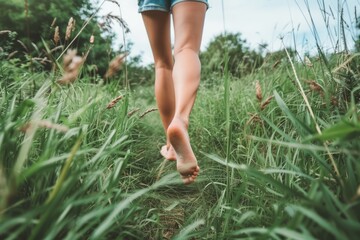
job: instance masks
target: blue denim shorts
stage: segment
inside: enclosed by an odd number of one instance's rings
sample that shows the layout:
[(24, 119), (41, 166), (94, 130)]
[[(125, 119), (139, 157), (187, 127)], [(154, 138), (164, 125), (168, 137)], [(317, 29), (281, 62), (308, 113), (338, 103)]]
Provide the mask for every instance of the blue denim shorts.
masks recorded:
[(182, 2), (189, 1), (197, 2), (201, 2), (206, 4), (207, 8), (209, 7), (208, 2), (208, 0), (138, 0), (138, 12), (148, 11), (151, 10), (155, 10), (167, 12), (171, 12), (171, 10), (175, 4)]

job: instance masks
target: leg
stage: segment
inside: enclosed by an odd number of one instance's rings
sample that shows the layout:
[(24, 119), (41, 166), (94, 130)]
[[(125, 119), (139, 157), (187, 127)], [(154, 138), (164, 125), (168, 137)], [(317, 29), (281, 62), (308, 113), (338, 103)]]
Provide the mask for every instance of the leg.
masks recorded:
[(202, 3), (189, 1), (176, 4), (173, 8), (173, 18), (175, 34), (175, 42), (174, 53), (175, 63), (173, 69), (173, 77), (175, 93), (175, 110), (174, 117), (168, 129), (167, 134), (170, 141), (176, 152), (177, 158), (177, 168), (182, 177), (185, 184), (192, 183), (196, 178), (200, 170), (197, 164), (196, 158), (192, 150), (188, 133), (189, 116), (195, 101), (197, 91), (200, 81), (200, 71), (201, 67), (198, 55), (200, 47), (204, 22), (206, 9), (206, 5)]
[[(166, 131), (173, 118), (175, 109), (175, 103), (174, 88), (172, 78), (173, 61), (171, 49), (170, 26), (170, 14), (165, 12), (157, 11), (144, 11), (142, 15), (144, 23), (152, 50), (155, 66), (155, 95), (163, 126), (166, 133)], [(175, 160), (176, 156), (174, 151), (170, 144), (169, 140), (167, 140), (167, 144), (161, 148), (161, 154), (166, 158), (170, 160)]]

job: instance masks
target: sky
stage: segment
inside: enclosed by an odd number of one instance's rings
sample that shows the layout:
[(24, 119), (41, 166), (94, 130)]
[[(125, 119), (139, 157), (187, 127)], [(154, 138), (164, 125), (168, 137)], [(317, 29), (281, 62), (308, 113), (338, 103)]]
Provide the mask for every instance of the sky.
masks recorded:
[[(210, 6), (207, 12), (205, 23), (201, 50), (205, 50), (210, 41), (216, 36), (224, 32), (237, 33), (241, 33), (242, 38), (248, 42), (250, 48), (254, 49), (258, 49), (260, 44), (264, 43), (268, 44), (267, 51), (274, 51), (282, 49), (284, 46), (296, 48), (301, 53), (307, 52), (312, 53), (316, 52), (315, 36), (311, 22), (312, 18), (318, 35), (317, 40), (325, 50), (330, 52), (339, 45), (341, 51), (344, 44), (336, 45), (339, 40), (339, 20), (340, 18), (339, 9), (343, 9), (344, 26), (347, 43), (349, 48), (353, 48), (353, 39), (356, 39), (359, 34), (355, 22), (356, 6), (360, 6), (360, 0), (247, 0), (208, 0)], [(121, 16), (127, 23), (131, 31), (130, 33), (125, 35), (126, 41), (134, 42), (129, 56), (141, 55), (143, 64), (148, 64), (153, 62), (151, 51), (141, 16), (137, 11), (137, 0), (116, 0), (120, 4), (121, 10), (111, 1), (106, 1), (101, 10), (102, 14), (112, 13)], [(123, 42), (122, 29), (115, 23), (114, 30), (118, 39), (116, 45), (120, 46)], [(325, 2), (325, 6), (320, 6)]]

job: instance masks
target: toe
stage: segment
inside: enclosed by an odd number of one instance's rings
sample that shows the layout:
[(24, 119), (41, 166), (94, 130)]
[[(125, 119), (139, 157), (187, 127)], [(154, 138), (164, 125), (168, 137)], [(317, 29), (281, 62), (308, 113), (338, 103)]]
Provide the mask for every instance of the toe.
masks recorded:
[(182, 179), (185, 185), (187, 185), (193, 183), (195, 181), (195, 177), (194, 179), (191, 175), (190, 177), (183, 177)]
[(172, 148), (168, 149), (167, 145), (165, 145), (161, 147), (160, 153), (164, 158), (168, 160), (175, 161), (176, 159), (176, 155), (173, 149)]
[(167, 150), (167, 146), (166, 145), (162, 146), (162, 147), (160, 151), (161, 155), (165, 158), (166, 158)]

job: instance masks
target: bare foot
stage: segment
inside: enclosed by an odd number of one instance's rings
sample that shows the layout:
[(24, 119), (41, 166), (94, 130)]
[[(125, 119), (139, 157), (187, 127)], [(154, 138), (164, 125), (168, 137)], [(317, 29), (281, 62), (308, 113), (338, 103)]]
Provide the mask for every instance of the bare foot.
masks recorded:
[(163, 157), (168, 160), (175, 161), (176, 159), (176, 154), (174, 149), (170, 144), (169, 148), (167, 145), (163, 145), (160, 151), (160, 152)]
[(197, 161), (191, 147), (186, 124), (179, 118), (174, 118), (167, 130), (167, 134), (171, 144), (174, 148), (176, 153), (177, 159), (177, 170), (180, 174), (185, 184), (189, 184), (194, 182), (199, 173), (200, 169), (198, 165), (197, 166)]

